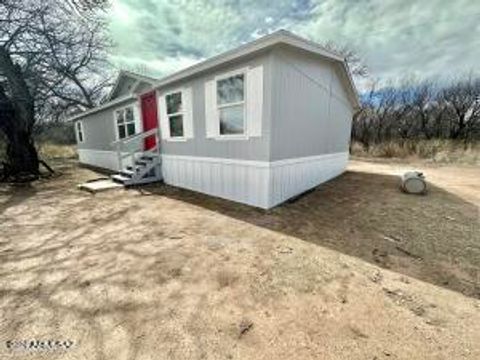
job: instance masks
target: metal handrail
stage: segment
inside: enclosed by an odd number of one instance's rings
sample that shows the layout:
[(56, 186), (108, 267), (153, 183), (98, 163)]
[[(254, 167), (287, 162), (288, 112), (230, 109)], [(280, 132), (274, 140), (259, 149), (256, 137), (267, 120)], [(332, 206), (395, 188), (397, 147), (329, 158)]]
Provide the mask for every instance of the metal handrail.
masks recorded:
[(111, 143), (113, 147), (119, 143), (121, 143), (125, 144), (131, 142), (131, 141), (136, 139), (143, 138), (153, 135), (158, 131), (158, 128), (154, 128), (144, 132), (136, 134), (135, 134), (126, 138), (120, 139), (115, 141)]
[[(133, 153), (141, 152), (145, 154), (147, 154), (156, 155), (157, 151), (157, 145), (151, 149), (147, 150), (142, 150), (138, 149), (133, 151)], [(120, 153), (120, 155), (122, 158), (122, 159), (130, 157), (130, 152), (128, 152), (125, 154)]]

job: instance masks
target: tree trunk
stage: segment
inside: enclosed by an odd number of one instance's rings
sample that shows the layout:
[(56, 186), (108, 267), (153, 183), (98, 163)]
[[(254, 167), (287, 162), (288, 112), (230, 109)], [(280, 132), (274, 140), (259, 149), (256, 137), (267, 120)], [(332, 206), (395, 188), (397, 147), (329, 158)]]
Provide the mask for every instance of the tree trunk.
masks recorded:
[(3, 171), (3, 178), (22, 181), (39, 175), (39, 159), (30, 133), (19, 126), (23, 123), (15, 118), (15, 112), (11, 103), (4, 93), (3, 88), (0, 87), (0, 130), (5, 134), (7, 142), (6, 161)]
[(0, 69), (7, 79), (8, 89), (8, 95), (1, 83), (0, 86), (0, 130), (6, 135), (7, 141), (7, 161), (4, 167), (4, 178), (22, 181), (39, 176), (39, 159), (33, 142), (32, 133), (34, 121), (34, 102), (19, 66), (13, 63), (12, 59), (6, 49), (0, 47)]
[(23, 180), (37, 177), (39, 174), (39, 161), (37, 152), (30, 135), (31, 134), (21, 131), (13, 133), (11, 136), (7, 136), (8, 141), (7, 150), (7, 173), (6, 175), (16, 180)]

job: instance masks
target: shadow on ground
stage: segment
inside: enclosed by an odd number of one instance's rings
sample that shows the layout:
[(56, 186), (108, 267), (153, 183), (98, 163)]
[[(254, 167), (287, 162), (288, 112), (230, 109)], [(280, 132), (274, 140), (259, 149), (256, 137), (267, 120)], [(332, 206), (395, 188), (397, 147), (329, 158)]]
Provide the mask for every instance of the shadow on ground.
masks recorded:
[(422, 196), (405, 194), (399, 191), (397, 177), (388, 175), (349, 171), (341, 176), (319, 187), (296, 200), (266, 211), (193, 192), (168, 186), (148, 186), (138, 190), (147, 195), (160, 195), (190, 203), (249, 223), (276, 231), (356, 257), (388, 269), (480, 299), (480, 228), (478, 218), (478, 207), (438, 187), (430, 185), (428, 195)]
[(7, 186), (0, 188), (0, 197), (5, 196), (8, 198), (0, 203), (0, 215), (4, 211), (10, 207), (16, 206), (20, 204), (24, 201), (34, 196), (37, 192), (36, 188), (29, 183), (19, 184), (15, 185)]
[[(330, 334), (337, 334), (329, 340), (349, 358), (358, 346), (358, 330), (351, 339), (345, 325), (355, 320), (365, 327), (372, 324), (371, 339), (382, 337), (382, 344), (390, 346), (403, 332), (391, 328), (413, 315), (423, 321), (437, 321), (427, 301), (418, 296), (403, 295), (416, 314), (407, 308), (403, 314), (381, 302), (370, 302), (386, 293), (387, 281), (366, 287), (360, 283), (367, 278), (335, 262), (336, 256), (324, 254), (322, 258), (311, 257), (302, 251), (285, 254), (266, 243), (253, 238), (259, 232), (219, 214), (277, 232), (267, 234), (262, 240), (276, 242), (276, 233), (289, 235), (473, 297), (480, 298), (479, 281), (478, 211), (475, 206), (439, 188), (431, 187), (429, 196), (410, 196), (399, 192), (396, 177), (358, 172), (348, 172), (295, 201), (267, 211), (164, 185), (147, 186), (130, 191), (119, 190), (93, 195), (77, 190), (75, 185), (99, 174), (87, 173), (67, 163), (61, 168), (62, 176), (25, 189), (0, 188), (0, 359), (27, 353), (14, 354), (4, 346), (7, 340), (42, 339), (74, 340), (75, 348), (66, 356), (72, 359), (209, 358), (208, 354), (222, 358), (256, 358), (259, 350), (277, 352), (263, 358), (321, 358), (321, 353), (309, 353), (304, 346), (296, 346), (289, 342), (295, 335), (303, 345), (305, 331), (310, 331), (309, 347), (323, 350)], [(253, 318), (255, 337), (239, 340), (238, 323)], [(372, 309), (380, 310), (379, 319), (386, 319), (383, 326), (348, 316), (370, 313)], [(416, 349), (431, 350), (418, 334), (408, 338), (420, 342)], [(49, 359), (65, 358), (65, 352), (48, 352)], [(387, 296), (401, 296), (396, 283)], [(286, 301), (285, 305), (271, 304), (278, 300)], [(271, 334), (278, 337), (273, 347)], [(172, 198), (198, 207), (186, 206)], [(427, 316), (419, 311), (429, 307)]]

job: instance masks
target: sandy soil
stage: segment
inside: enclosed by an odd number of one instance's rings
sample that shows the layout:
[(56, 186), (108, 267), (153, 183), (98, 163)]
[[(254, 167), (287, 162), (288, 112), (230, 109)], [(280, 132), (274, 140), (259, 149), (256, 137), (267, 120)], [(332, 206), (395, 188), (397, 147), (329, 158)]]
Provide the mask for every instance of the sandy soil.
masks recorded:
[[(94, 195), (77, 190), (75, 184), (99, 175), (71, 163), (57, 164), (63, 176), (26, 187), (0, 187), (0, 359), (390, 359), (480, 359), (480, 233), (479, 229), (480, 169), (464, 167), (434, 167), (417, 164), (432, 182), (428, 196), (410, 196), (398, 191), (395, 174), (412, 166), (353, 161), (347, 173), (293, 202), (265, 211), (162, 185), (126, 190), (120, 189)], [(60, 340), (49, 349), (24, 349), (18, 340)]]

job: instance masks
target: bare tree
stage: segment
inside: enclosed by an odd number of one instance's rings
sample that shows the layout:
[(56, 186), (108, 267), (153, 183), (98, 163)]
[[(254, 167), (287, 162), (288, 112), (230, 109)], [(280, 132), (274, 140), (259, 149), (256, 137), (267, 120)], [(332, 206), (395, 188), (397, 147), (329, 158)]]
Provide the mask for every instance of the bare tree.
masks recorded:
[(32, 137), (33, 125), (41, 118), (52, 115), (52, 111), (60, 113), (77, 108), (85, 109), (96, 106), (110, 81), (105, 76), (106, 60), (106, 52), (110, 45), (106, 32), (106, 24), (99, 10), (105, 7), (105, 2), (71, 0), (67, 1), (55, 0), (0, 0), (0, 129), (7, 137), (7, 161), (4, 165), (4, 174), (17, 179), (39, 175), (39, 161)]
[(327, 41), (322, 45), (328, 50), (339, 55), (345, 59), (353, 75), (359, 77), (368, 77), (368, 69), (364, 61), (361, 57), (356, 51), (349, 47), (344, 45), (340, 45), (331, 41)]
[(377, 90), (374, 85), (368, 94), (362, 97), (362, 110), (353, 117), (352, 140), (361, 142), (367, 150), (372, 143), (379, 143), (391, 140), (397, 140), (402, 143), (407, 140), (442, 138), (457, 140), (462, 140), (466, 143), (480, 140), (480, 79), (469, 77), (441, 87), (429, 81), (417, 83), (411, 80), (407, 80), (400, 86), (390, 86)]
[(479, 102), (480, 96), (480, 79), (474, 79), (470, 77), (466, 80), (457, 81), (452, 85), (444, 89), (440, 95), (446, 107), (445, 111), (448, 119), (450, 134), (450, 138), (455, 139), (463, 138), (468, 141), (476, 130), (479, 125), (479, 120), (480, 106)]
[(361, 100), (361, 109), (354, 114), (352, 122), (352, 139), (358, 141), (363, 144), (364, 147), (367, 151), (373, 141), (373, 133), (377, 122), (376, 109), (377, 111), (376, 102), (376, 83), (373, 83), (369, 91)]

